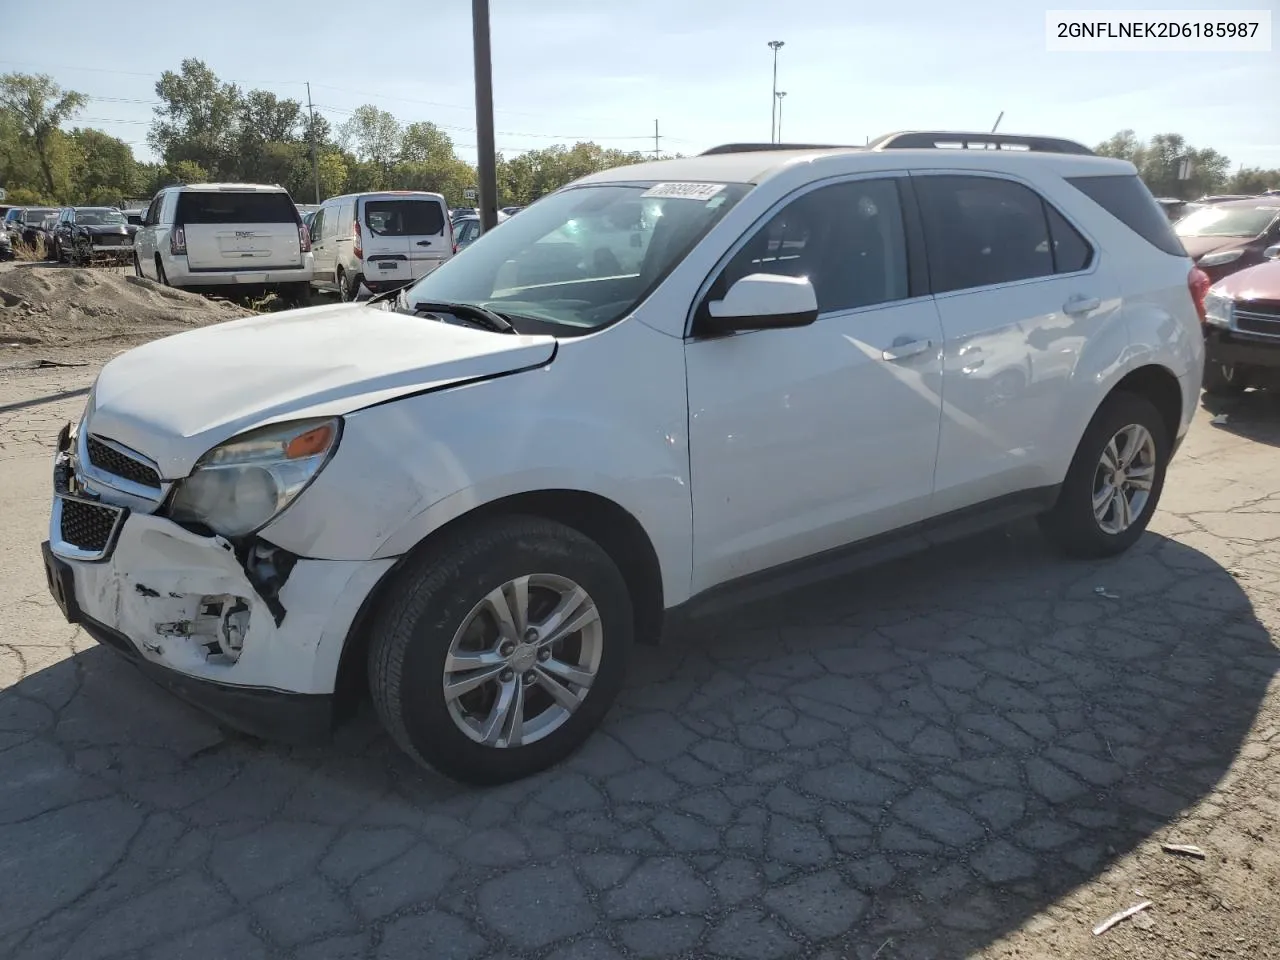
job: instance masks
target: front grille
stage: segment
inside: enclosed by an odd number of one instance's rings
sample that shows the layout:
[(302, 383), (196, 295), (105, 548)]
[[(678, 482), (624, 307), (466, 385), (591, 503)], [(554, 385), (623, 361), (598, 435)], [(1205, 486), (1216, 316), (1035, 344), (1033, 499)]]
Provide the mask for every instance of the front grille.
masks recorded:
[(1237, 329), (1242, 332), (1267, 336), (1280, 337), (1280, 304), (1272, 304), (1265, 302), (1250, 302), (1247, 309), (1243, 309), (1238, 304), (1233, 312)]
[(64, 542), (86, 552), (103, 553), (108, 549), (120, 514), (119, 509), (78, 500), (63, 498), (61, 502), (60, 536)]
[(155, 469), (123, 453), (91, 436), (87, 438), (86, 445), (90, 464), (95, 468), (120, 477), (143, 486), (159, 490), (161, 486), (159, 475)]

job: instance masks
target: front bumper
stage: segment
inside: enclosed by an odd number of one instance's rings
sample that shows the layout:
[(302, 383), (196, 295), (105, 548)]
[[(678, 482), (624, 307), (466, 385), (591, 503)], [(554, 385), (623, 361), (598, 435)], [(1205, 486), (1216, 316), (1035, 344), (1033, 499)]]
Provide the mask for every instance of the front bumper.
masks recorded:
[(1280, 337), (1251, 337), (1234, 331), (1211, 327), (1206, 330), (1205, 341), (1206, 364), (1213, 364), (1260, 367), (1280, 369)]
[(258, 736), (297, 742), (324, 736), (332, 723), (332, 702), (342, 650), (362, 603), (393, 561), (318, 561), (292, 557), (292, 565), (275, 564), (288, 571), (269, 584), (251, 577), (232, 543), (219, 536), (201, 536), (160, 517), (93, 499), (75, 483), (75, 462), (65, 441), (56, 461), (49, 541), (42, 547), (49, 589), (68, 622), (82, 626), (94, 639), (119, 651), (176, 694), (233, 726)]

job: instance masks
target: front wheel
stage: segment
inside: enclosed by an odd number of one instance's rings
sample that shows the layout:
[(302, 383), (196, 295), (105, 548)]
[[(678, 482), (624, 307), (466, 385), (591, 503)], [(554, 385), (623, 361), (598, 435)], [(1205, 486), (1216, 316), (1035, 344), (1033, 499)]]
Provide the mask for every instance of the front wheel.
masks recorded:
[(1040, 519), (1043, 531), (1068, 555), (1081, 558), (1099, 558), (1117, 555), (1132, 546), (1145, 530), (1155, 510), (1162, 490), (1171, 449), (1171, 438), (1160, 412), (1148, 399), (1134, 393), (1119, 392), (1107, 399), (1096, 413), (1079, 444), (1054, 508)]
[(1247, 386), (1242, 375), (1243, 371), (1233, 364), (1215, 363), (1207, 363), (1204, 372), (1202, 386), (1205, 393), (1212, 396), (1234, 396), (1244, 392)]
[(460, 532), (405, 570), (389, 592), (389, 600), (374, 618), (368, 677), (375, 709), (392, 737), (412, 757), (458, 780), (476, 784), (494, 784), (522, 778), (557, 763), (576, 749), (600, 723), (620, 689), (633, 636), (632, 606), (625, 580), (608, 554), (593, 541), (563, 524), (533, 517), (514, 516), (494, 519)]

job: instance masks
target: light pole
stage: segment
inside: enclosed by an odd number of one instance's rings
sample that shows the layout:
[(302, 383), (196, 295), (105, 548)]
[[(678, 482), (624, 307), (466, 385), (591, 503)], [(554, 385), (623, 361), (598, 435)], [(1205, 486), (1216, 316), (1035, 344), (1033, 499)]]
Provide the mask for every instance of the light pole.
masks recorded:
[(777, 142), (776, 132), (777, 126), (777, 108), (778, 104), (777, 89), (777, 67), (778, 51), (784, 44), (783, 40), (768, 41), (768, 45), (773, 51), (773, 75), (771, 105), (771, 143)]
[(497, 210), (496, 169), (489, 17), (489, 0), (472, 0), (473, 39), (477, 133), (478, 212), (480, 216), (482, 230), (486, 232), (497, 225)]
[(781, 144), (782, 140), (781, 134), (782, 128), (782, 100), (788, 94), (784, 91), (778, 91), (775, 95), (777, 99), (777, 142)]

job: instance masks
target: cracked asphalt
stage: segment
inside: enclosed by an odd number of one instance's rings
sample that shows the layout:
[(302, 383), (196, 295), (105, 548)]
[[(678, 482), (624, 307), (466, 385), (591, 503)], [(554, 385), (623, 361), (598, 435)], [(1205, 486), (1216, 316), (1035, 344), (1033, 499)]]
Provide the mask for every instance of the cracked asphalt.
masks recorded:
[[(93, 368), (0, 373), (0, 487), (9, 497), (0, 548), (0, 958), (312, 958), (610, 960), (621, 957), (836, 958), (1278, 956), (1280, 791), (1280, 400), (1251, 393), (1232, 404), (1227, 426), (1211, 426), (1203, 409), (1173, 468), (1152, 530), (1129, 556), (1101, 564), (1068, 563), (1052, 556), (1029, 525), (1000, 530), (841, 582), (805, 589), (712, 621), (656, 650), (639, 648), (624, 694), (602, 730), (567, 764), (524, 782), (482, 791), (448, 783), (402, 758), (366, 711), (323, 748), (287, 750), (229, 734), (138, 676), (129, 665), (61, 621), (46, 592), (37, 548), (47, 526), (51, 440), (61, 423), (78, 415)], [(1090, 926), (1143, 898), (1154, 907), (1097, 938)], [(1205, 859), (1171, 858), (1160, 842), (1196, 843)]]

